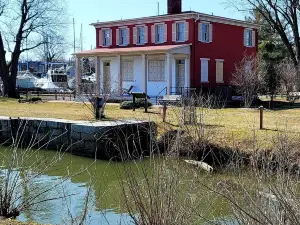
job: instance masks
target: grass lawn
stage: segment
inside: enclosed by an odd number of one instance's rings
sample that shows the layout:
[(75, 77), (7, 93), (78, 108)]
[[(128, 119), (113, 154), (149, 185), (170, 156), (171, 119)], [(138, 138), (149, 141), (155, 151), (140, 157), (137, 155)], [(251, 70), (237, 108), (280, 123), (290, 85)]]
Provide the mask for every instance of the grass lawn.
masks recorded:
[[(206, 136), (211, 142), (232, 147), (233, 146), (247, 150), (253, 150), (256, 148), (270, 148), (276, 141), (279, 137), (292, 138), (295, 142), (300, 138), (300, 109), (284, 109), (272, 111), (268, 110), (264, 110), (264, 130), (259, 130), (259, 111), (255, 109), (232, 108), (216, 109), (209, 109), (197, 108), (198, 121), (201, 119)], [(23, 117), (56, 118), (75, 120), (93, 120), (92, 114), (88, 106), (84, 104), (71, 102), (67, 103), (50, 102), (33, 104), (25, 103), (20, 104), (17, 100), (5, 99), (0, 99), (0, 116)], [(156, 122), (160, 133), (168, 129), (178, 129), (180, 118), (180, 109), (176, 107), (169, 108), (167, 114), (167, 123), (162, 123), (161, 109), (157, 108), (149, 109), (149, 113), (144, 113), (143, 109), (138, 109), (134, 112), (131, 110), (123, 110), (119, 109), (119, 105), (113, 104), (108, 104), (105, 109), (105, 114), (109, 120), (120, 119), (133, 119), (152, 120)]]

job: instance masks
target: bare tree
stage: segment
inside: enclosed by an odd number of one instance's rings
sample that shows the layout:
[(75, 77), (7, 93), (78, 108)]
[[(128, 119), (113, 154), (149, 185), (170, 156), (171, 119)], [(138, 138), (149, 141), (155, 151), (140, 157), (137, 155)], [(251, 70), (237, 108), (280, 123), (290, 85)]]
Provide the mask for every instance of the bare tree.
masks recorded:
[(300, 62), (300, 48), (299, 25), (299, 0), (237, 0), (227, 0), (230, 4), (239, 10), (248, 11), (255, 10), (261, 14), (273, 30), (279, 35), (287, 50), (294, 65), (298, 65)]
[[(8, 5), (5, 15), (2, 15), (0, 26), (0, 75), (3, 81), (4, 95), (15, 98), (17, 97), (16, 82), (19, 58), (22, 53), (36, 48), (44, 44), (45, 42), (43, 38), (47, 34), (53, 34), (58, 29), (64, 26), (66, 20), (63, 16), (67, 15), (64, 9), (66, 2), (58, 0), (11, 0), (7, 3)], [(10, 59), (8, 62), (6, 58), (7, 51), (11, 53)]]
[(281, 80), (281, 91), (286, 93), (287, 99), (292, 101), (293, 102), (297, 96), (293, 96), (292, 92), (295, 91), (298, 83), (297, 74), (298, 70), (294, 65), (292, 61), (288, 59), (284, 59), (278, 66), (277, 64), (277, 70), (280, 76)]
[(236, 64), (235, 68), (235, 72), (232, 75), (232, 77), (231, 84), (236, 88), (237, 92), (243, 96), (245, 107), (250, 107), (253, 102), (254, 98), (254, 97), (258, 92), (263, 82), (262, 76), (263, 77), (262, 73), (259, 67), (259, 61), (258, 57), (250, 56), (245, 56), (240, 63)]
[(45, 44), (40, 46), (35, 49), (35, 51), (37, 55), (40, 60), (46, 60), (47, 62), (51, 62), (59, 60), (65, 58), (65, 56), (70, 48), (71, 48), (71, 44), (67, 42), (66, 36), (58, 34), (51, 34), (44, 38)]

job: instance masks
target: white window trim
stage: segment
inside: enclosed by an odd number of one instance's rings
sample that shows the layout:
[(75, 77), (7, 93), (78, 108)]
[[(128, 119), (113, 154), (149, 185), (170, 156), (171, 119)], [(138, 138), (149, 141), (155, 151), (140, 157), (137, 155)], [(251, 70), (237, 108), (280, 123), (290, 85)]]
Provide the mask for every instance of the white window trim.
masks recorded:
[[(144, 24), (140, 25), (136, 25), (135, 27), (137, 30), (136, 36), (137, 34), (136, 41), (137, 39), (136, 44), (137, 45), (145, 45), (146, 44), (145, 39), (146, 38), (145, 35), (146, 25)], [(144, 43), (138, 43), (138, 28), (142, 28), (143, 26), (144, 30)]]
[[(210, 39), (209, 41), (210, 37), (210, 25), (211, 23), (210, 22), (202, 21), (201, 21), (200, 25), (201, 23), (201, 31), (200, 42), (205, 43), (210, 43), (211, 41)], [(202, 26), (203, 24), (207, 24), (208, 26), (208, 41), (202, 39), (202, 34), (203, 36), (202, 30)]]
[(108, 30), (109, 32), (110, 30), (110, 34), (111, 36), (112, 35), (112, 31), (111, 28), (102, 28), (101, 30), (101, 34), (102, 42), (100, 46), (105, 47), (110, 47), (112, 45), (111, 40), (112, 42), (112, 38), (110, 35), (110, 42), (109, 45), (104, 45), (104, 39), (105, 41), (104, 35), (104, 31)]
[[(155, 39), (155, 44), (160, 44), (165, 43), (164, 38), (164, 34), (166, 31), (165, 32), (164, 27), (166, 23), (155, 23), (154, 25)], [(162, 25), (163, 27), (163, 35), (162, 33), (163, 37), (163, 41), (162, 42), (158, 42), (156, 39), (157, 35), (156, 30), (157, 32), (156, 26), (159, 26), (157, 25)]]
[[(177, 24), (182, 23), (184, 24), (184, 29), (183, 34), (184, 32), (184, 37), (185, 37), (185, 30), (186, 21), (184, 20), (182, 21), (176, 21), (175, 24), (175, 34), (177, 38), (177, 25)], [(182, 40), (177, 40), (177, 39), (176, 37), (175, 39), (176, 44), (177, 43), (181, 43), (186, 42), (185, 39), (185, 38), (184, 39), (184, 40), (180, 41)]]
[[(207, 81), (202, 81), (202, 69), (201, 67), (200, 74), (200, 83), (209, 83), (209, 80)], [(208, 63), (210, 60), (210, 58), (200, 58), (200, 63), (202, 64), (202, 61), (207, 61)], [(209, 63), (208, 64), (208, 69), (207, 67), (208, 70), (207, 79), (209, 79)], [(200, 66), (202, 67), (202, 65)]]
[[(250, 28), (246, 28), (243, 30), (252, 32), (251, 37), (251, 39), (252, 45), (246, 45), (245, 40), (245, 31), (244, 34), (244, 46), (248, 48), (254, 48), (256, 45), (255, 41), (256, 39), (257, 38), (252, 36), (257, 34), (256, 33), (254, 29)], [(253, 42), (254, 40), (254, 44)]]
[[(122, 62), (122, 80), (125, 82), (134, 82), (134, 60), (132, 59), (124, 59)], [(123, 62), (132, 63), (133, 67), (132, 75), (132, 79), (124, 79), (123, 70)]]
[[(147, 65), (148, 75), (147, 82), (165, 82), (166, 77), (165, 70), (165, 60), (161, 59), (151, 59), (147, 60)], [(151, 62), (154, 62), (152, 61), (157, 61), (158, 63), (158, 60), (161, 64), (162, 66), (163, 64), (163, 70), (161, 71), (163, 76), (163, 79), (159, 80), (153, 79), (151, 79), (150, 75), (150, 71), (149, 67)]]
[(117, 45), (122, 46), (126, 46), (129, 44), (127, 43), (121, 43), (123, 44), (120, 43), (121, 39), (121, 30), (124, 29), (126, 30), (126, 37), (125, 38), (126, 42), (127, 42), (126, 38), (128, 34), (127, 33), (127, 27), (120, 27), (118, 28), (119, 32), (117, 35), (119, 35), (119, 44)]

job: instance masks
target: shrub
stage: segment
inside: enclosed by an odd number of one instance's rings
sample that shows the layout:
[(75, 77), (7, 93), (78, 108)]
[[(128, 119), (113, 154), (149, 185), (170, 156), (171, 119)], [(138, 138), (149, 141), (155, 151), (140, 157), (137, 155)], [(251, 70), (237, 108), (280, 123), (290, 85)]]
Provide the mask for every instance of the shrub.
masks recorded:
[[(134, 107), (133, 101), (123, 101), (120, 105), (120, 109), (133, 109), (133, 105)], [(135, 105), (136, 108), (143, 108), (144, 106), (144, 100), (142, 99), (137, 99)], [(151, 107), (153, 105), (152, 102), (148, 101), (148, 107)]]
[(133, 102), (131, 101), (125, 101), (120, 104), (120, 109), (133, 109)]
[(28, 100), (31, 102), (35, 102), (43, 100), (39, 97), (33, 97)]

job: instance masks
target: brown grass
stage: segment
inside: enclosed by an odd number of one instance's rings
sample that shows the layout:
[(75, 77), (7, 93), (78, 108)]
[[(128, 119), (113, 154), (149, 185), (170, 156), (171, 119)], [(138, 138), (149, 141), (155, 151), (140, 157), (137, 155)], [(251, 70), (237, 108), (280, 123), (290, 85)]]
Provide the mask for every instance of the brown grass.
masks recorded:
[[(213, 132), (214, 135), (210, 135), (212, 142), (222, 145), (241, 148), (247, 150), (251, 150), (271, 148), (279, 132), (286, 132), (291, 139), (296, 141), (300, 136), (300, 109), (287, 109), (275, 111), (264, 110), (264, 130), (259, 130), (259, 111), (256, 109), (230, 108), (220, 109), (204, 109), (198, 108), (198, 120), (201, 115), (201, 119), (209, 132)], [(16, 100), (0, 100), (0, 116), (23, 117), (56, 118), (75, 120), (93, 120), (93, 116), (87, 106), (81, 103), (65, 102), (67, 103), (57, 102), (49, 102), (33, 104), (20, 103)], [(149, 109), (149, 113), (144, 113), (143, 109), (138, 109), (134, 112), (131, 110), (120, 110), (118, 104), (108, 104), (105, 109), (105, 114), (108, 120), (123, 119), (153, 120), (157, 123), (160, 134), (167, 129), (178, 129), (180, 118), (180, 110), (177, 106), (169, 108), (167, 114), (167, 123), (162, 122), (161, 108), (153, 108)]]

